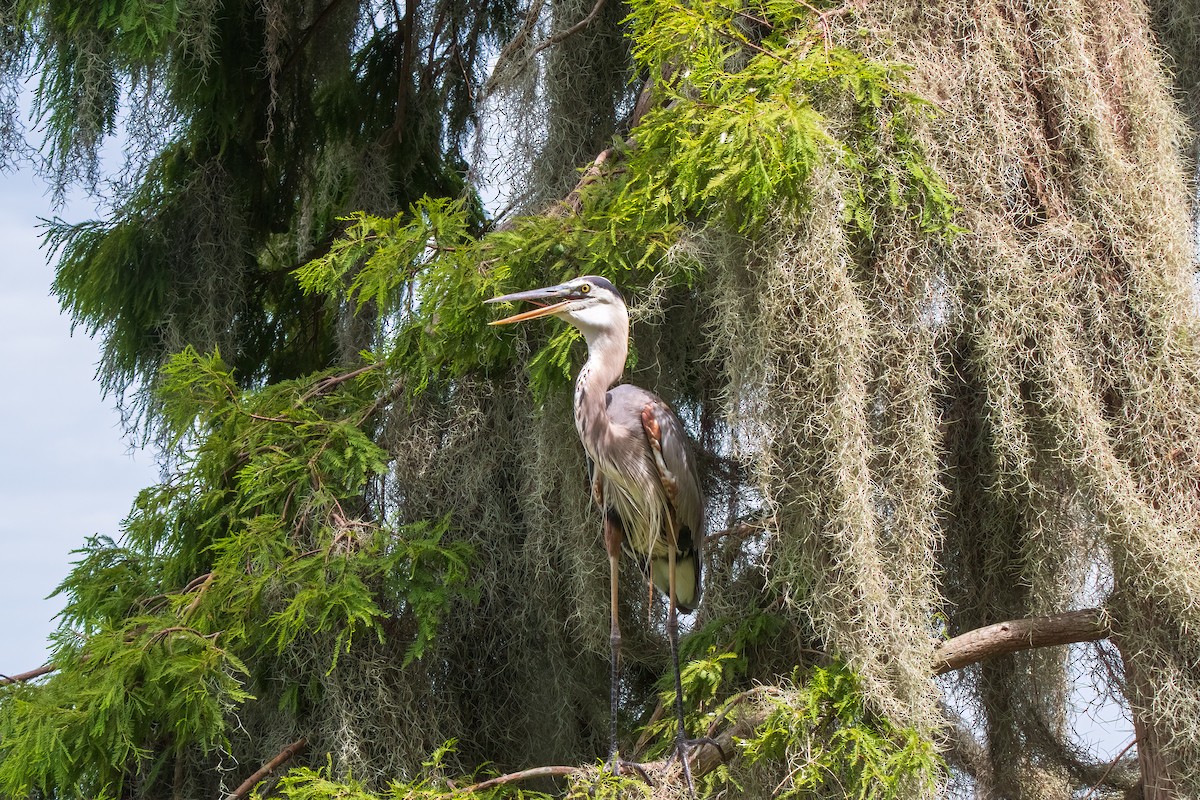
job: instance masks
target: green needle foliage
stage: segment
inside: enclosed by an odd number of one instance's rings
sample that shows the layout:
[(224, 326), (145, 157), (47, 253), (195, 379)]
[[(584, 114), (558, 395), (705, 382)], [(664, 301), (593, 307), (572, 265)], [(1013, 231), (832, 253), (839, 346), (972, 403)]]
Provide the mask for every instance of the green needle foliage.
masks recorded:
[(320, 697), (294, 691), (332, 672), (359, 637), (385, 638), (384, 622), (401, 627), (402, 665), (420, 658), (436, 636), (439, 622), (449, 603), (469, 595), (470, 546), (444, 542), (446, 520), (397, 526), (366, 502), (368, 487), (386, 473), (387, 456), (365, 433), (381, 390), (375, 370), (366, 367), (353, 377), (327, 374), (244, 393), (219, 356), (201, 356), (188, 348), (168, 364), (161, 391), (164, 418), (182, 450), (167, 480), (141, 494), (118, 543), (103, 536), (91, 539), (59, 592), (68, 597), (53, 658), (58, 670), (43, 686), (7, 688), (0, 723), (0, 792), (6, 796), (76, 792), (79, 797), (120, 797), (131, 791), (152, 791), (189, 758), (205, 760), (231, 752), (231, 725), (284, 663), (292, 666), (295, 685), (275, 694), (280, 713), (293, 720)]
[(778, 693), (767, 696), (768, 715), (753, 737), (744, 742), (744, 756), (750, 764), (786, 762), (789, 770), (788, 779), (778, 787), (777, 797), (808, 798), (829, 797), (880, 800), (932, 794), (941, 762), (932, 743), (913, 730), (900, 730), (866, 710), (854, 675), (841, 666), (829, 669), (813, 668), (800, 680), (780, 685)]

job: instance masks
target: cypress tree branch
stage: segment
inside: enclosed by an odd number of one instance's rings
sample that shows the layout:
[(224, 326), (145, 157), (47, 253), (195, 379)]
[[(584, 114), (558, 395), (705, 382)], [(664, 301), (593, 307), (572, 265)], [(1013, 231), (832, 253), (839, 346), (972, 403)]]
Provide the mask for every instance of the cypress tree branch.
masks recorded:
[[(508, 69), (508, 63), (519, 49), (524, 46), (539, 20), (544, 0), (533, 0), (529, 6), (524, 24), (515, 37), (501, 50), (491, 74), (480, 94), (481, 99), (489, 97), (499, 84), (504, 71)], [(526, 69), (536, 56), (546, 49), (560, 43), (590, 25), (597, 17), (607, 0), (597, 0), (590, 12), (581, 20), (568, 28), (558, 31), (533, 47), (516, 69), (518, 71)]]
[(11, 676), (0, 674), (0, 686), (7, 685), (29, 681), (46, 674), (56, 671), (58, 667), (52, 663), (48, 663), (36, 669), (21, 673), (16, 674)]
[(225, 800), (239, 800), (246, 795), (262, 780), (270, 775), (274, 770), (293, 757), (307, 746), (307, 737), (303, 737), (285, 747), (282, 751), (241, 783), (233, 792), (226, 796)]
[(1112, 635), (1106, 613), (1096, 607), (1083, 610), (1027, 619), (1011, 620), (976, 629), (936, 644), (934, 674), (938, 675), (957, 670), (988, 658), (1028, 649), (1104, 639)]

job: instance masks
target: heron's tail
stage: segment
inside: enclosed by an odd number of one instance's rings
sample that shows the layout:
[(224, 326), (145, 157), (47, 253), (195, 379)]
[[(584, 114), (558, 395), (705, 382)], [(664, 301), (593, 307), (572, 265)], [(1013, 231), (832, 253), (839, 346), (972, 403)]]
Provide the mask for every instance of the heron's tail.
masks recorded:
[[(700, 563), (694, 550), (676, 555), (676, 603), (679, 610), (685, 613), (690, 612), (698, 606), (701, 595), (701, 577)], [(651, 565), (651, 577), (655, 587), (666, 596), (669, 592), (668, 558), (653, 558)]]

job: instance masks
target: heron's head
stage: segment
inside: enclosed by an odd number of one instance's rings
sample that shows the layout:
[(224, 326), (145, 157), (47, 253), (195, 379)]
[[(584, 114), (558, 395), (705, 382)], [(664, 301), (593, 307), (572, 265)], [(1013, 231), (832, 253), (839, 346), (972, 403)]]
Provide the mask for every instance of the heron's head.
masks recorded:
[(538, 304), (536, 308), (488, 323), (492, 325), (502, 325), (547, 316), (556, 316), (580, 329), (589, 341), (594, 335), (619, 334), (628, 335), (628, 313), (623, 299), (618, 289), (605, 278), (590, 275), (580, 277), (558, 285), (504, 295), (485, 301), (490, 303), (526, 301)]

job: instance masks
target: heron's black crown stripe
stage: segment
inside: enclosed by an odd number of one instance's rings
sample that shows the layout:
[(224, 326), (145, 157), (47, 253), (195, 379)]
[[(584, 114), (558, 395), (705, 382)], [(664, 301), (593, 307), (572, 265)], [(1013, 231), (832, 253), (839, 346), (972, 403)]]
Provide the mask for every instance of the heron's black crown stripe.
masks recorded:
[(614, 293), (623, 302), (625, 302), (622, 294), (618, 288), (611, 282), (607, 279), (599, 276), (588, 275), (590, 276), (582, 276), (582, 279), (586, 280), (594, 285)]

